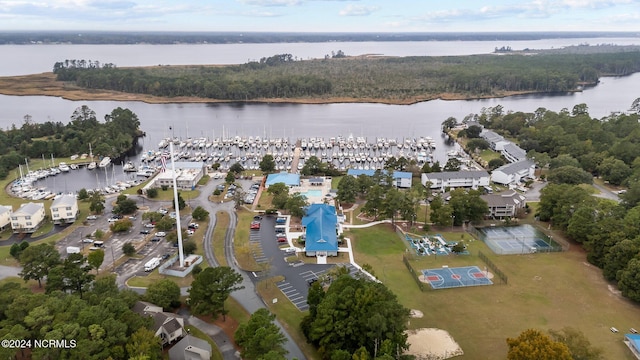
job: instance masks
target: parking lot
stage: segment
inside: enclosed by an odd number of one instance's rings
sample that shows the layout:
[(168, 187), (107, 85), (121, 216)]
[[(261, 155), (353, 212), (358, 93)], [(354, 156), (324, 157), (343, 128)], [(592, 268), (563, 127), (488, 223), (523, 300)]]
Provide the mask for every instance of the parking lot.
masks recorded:
[[(309, 282), (314, 279), (320, 279), (328, 270), (337, 265), (329, 264), (322, 265), (314, 264), (307, 264), (303, 262), (289, 263), (285, 261), (285, 257), (292, 256), (279, 247), (282, 244), (277, 242), (276, 231), (276, 216), (264, 216), (260, 221), (260, 230), (251, 230), (250, 239), (252, 244), (252, 248), (259, 245), (259, 251), (255, 251), (256, 261), (268, 261), (271, 263), (270, 276), (284, 276), (285, 279), (277, 284), (278, 287), (287, 298), (301, 311), (308, 310), (307, 298), (309, 286)], [(348, 267), (351, 273), (357, 270), (350, 264), (338, 264)], [(306, 255), (297, 252), (297, 256), (301, 259)], [(261, 279), (258, 273), (253, 279), (257, 281)]]

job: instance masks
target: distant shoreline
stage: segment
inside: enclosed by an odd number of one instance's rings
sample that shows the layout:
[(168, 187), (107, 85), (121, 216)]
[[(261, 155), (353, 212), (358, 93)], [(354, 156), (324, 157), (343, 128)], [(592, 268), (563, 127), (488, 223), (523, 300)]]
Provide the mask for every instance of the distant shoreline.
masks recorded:
[(574, 31), (546, 32), (542, 31), (526, 32), (372, 32), (264, 32), (243, 32), (239, 31), (219, 32), (204, 32), (152, 31), (128, 32), (83, 30), (70, 31), (10, 31), (0, 32), (0, 45), (74, 44), (97, 44), (112, 45), (135, 44), (249, 44), (272, 43), (365, 42), (431, 41), (529, 41), (547, 39), (574, 38), (638, 37), (638, 32)]

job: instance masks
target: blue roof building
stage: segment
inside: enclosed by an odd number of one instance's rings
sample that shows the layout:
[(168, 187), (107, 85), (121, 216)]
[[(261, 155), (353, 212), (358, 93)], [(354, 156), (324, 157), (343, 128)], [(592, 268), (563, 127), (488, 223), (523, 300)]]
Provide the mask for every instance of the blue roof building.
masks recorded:
[(295, 186), (300, 186), (300, 174), (294, 174), (283, 172), (280, 173), (268, 174), (265, 185), (267, 189), (271, 184), (282, 183), (290, 187)]
[(324, 204), (311, 204), (307, 209), (306, 215), (302, 219), (302, 226), (306, 229), (305, 242), (305, 250), (307, 256), (337, 256), (338, 252), (338, 243), (337, 234), (338, 224), (335, 206)]
[(640, 334), (625, 334), (625, 338), (624, 341), (625, 343), (629, 348), (633, 354), (637, 359), (640, 359)]
[[(393, 171), (393, 185), (399, 188), (410, 188), (412, 180), (412, 173), (409, 172)], [(376, 171), (376, 170), (372, 169), (368, 170), (358, 169), (349, 169), (346, 174), (352, 176), (357, 177), (361, 175), (374, 176)]]

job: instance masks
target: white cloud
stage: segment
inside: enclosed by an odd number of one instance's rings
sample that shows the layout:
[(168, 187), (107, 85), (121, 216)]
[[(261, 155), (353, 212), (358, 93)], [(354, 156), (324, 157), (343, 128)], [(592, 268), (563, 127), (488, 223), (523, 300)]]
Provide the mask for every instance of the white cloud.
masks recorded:
[(339, 12), (339, 15), (344, 16), (365, 16), (369, 15), (379, 9), (375, 6), (353, 5), (349, 5), (343, 9)]
[(301, 4), (301, 0), (239, 0), (242, 4), (258, 6), (272, 7), (283, 6), (293, 6)]

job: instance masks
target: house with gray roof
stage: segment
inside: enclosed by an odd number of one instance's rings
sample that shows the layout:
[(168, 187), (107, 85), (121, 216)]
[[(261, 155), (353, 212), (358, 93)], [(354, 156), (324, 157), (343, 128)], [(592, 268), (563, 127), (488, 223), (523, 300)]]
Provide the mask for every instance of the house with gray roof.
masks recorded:
[(493, 194), (487, 194), (479, 196), (488, 204), (489, 211), (487, 215), (490, 218), (497, 218), (514, 217), (518, 211), (526, 206), (526, 198), (521, 194), (513, 190), (509, 190), (504, 192)]
[(187, 335), (174, 345), (169, 351), (169, 358), (173, 360), (210, 360), (212, 349), (210, 344), (206, 341), (198, 338), (191, 335)]
[(14, 233), (33, 233), (38, 229), (44, 220), (45, 216), (44, 203), (38, 203), (30, 202), (21, 205), (18, 210), (11, 214), (11, 225)]
[(133, 306), (132, 310), (142, 316), (151, 317), (153, 321), (153, 325), (152, 329), (156, 336), (160, 337), (163, 346), (171, 344), (177, 341), (186, 335), (186, 331), (184, 329), (184, 320), (172, 313), (162, 312), (162, 308), (156, 305), (146, 302), (139, 301)]
[(527, 159), (504, 165), (494, 170), (491, 174), (491, 181), (495, 183), (506, 185), (517, 184), (528, 178), (534, 178), (535, 174), (535, 164), (532, 160)]
[(51, 205), (50, 210), (51, 214), (51, 218), (54, 224), (58, 224), (71, 223), (75, 222), (79, 213), (78, 203), (75, 195), (68, 194), (64, 194), (56, 198)]
[(459, 188), (459, 187), (476, 189), (483, 186), (488, 186), (490, 182), (490, 176), (488, 172), (484, 171), (461, 170), (461, 171), (444, 172), (422, 173), (421, 182), (425, 187), (430, 182), (430, 189), (444, 192), (446, 188)]

